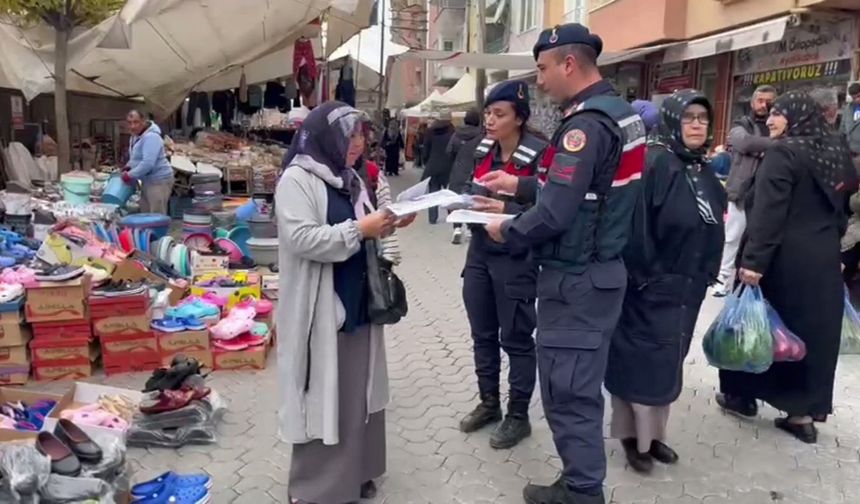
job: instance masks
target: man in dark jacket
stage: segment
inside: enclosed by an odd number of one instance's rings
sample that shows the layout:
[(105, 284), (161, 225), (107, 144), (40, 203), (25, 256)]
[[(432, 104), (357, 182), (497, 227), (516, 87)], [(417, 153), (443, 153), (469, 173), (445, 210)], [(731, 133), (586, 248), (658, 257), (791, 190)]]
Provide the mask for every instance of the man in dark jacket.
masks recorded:
[[(447, 148), (454, 132), (450, 113), (445, 113), (435, 120), (427, 130), (422, 151), (422, 157), (425, 165), (423, 178), (430, 178), (429, 187), (429, 192), (437, 191), (448, 186), (452, 168), (453, 158), (448, 152)], [(433, 207), (428, 211), (430, 224), (435, 224), (438, 217), (438, 208)]]
[[(469, 176), (472, 172), (475, 164), (475, 149), (482, 138), (481, 115), (477, 109), (471, 109), (465, 114), (464, 125), (456, 130), (447, 147), (448, 154), (454, 161), (448, 188), (460, 194), (466, 190)], [(461, 224), (454, 224), (454, 231), (452, 239), (452, 244), (459, 244), (462, 240), (463, 232)]]
[(725, 243), (722, 258), (722, 264), (718, 280), (722, 285), (715, 291), (714, 296), (721, 297), (727, 295), (733, 287), (735, 278), (735, 259), (746, 224), (743, 201), (751, 185), (753, 176), (767, 149), (772, 143), (766, 122), (773, 102), (776, 98), (777, 92), (772, 86), (763, 85), (756, 89), (751, 100), (751, 108), (750, 115), (741, 118), (735, 122), (727, 137), (732, 159), (732, 164), (726, 185), (729, 203), (725, 229)]

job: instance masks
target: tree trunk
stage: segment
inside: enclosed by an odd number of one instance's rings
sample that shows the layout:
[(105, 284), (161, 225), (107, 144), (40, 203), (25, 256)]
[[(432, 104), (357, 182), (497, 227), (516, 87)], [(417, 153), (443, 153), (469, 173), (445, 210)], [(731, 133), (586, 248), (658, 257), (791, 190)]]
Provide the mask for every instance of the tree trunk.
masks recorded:
[(68, 43), (70, 34), (69, 30), (61, 28), (55, 30), (56, 35), (55, 50), (55, 66), (54, 70), (55, 86), (54, 95), (55, 117), (58, 151), (58, 172), (62, 174), (71, 171), (71, 149), (66, 87)]

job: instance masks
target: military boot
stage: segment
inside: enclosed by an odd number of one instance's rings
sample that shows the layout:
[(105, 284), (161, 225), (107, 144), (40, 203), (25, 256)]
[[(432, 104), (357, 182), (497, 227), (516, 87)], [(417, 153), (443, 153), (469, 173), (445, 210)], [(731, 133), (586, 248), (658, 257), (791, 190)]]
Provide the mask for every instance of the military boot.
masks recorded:
[(500, 421), (502, 417), (502, 413), (500, 405), (500, 400), (498, 395), (484, 395), (480, 404), (476, 408), (460, 421), (460, 430), (465, 433), (474, 432), (492, 423)]
[(531, 435), (531, 426), (528, 417), (528, 401), (509, 401), (508, 408), (508, 412), (503, 421), (493, 432), (490, 439), (490, 446), (495, 449), (506, 449), (514, 446), (527, 437)]

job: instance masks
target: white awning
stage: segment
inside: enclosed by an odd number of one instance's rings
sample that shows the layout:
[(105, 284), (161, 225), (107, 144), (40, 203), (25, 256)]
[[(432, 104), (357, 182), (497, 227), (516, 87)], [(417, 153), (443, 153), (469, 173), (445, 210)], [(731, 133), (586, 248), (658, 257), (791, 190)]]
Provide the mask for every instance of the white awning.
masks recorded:
[(475, 103), (475, 98), (476, 82), (472, 74), (466, 73), (447, 91), (441, 96), (440, 105), (447, 107), (452, 107), (468, 105)]
[(598, 59), (598, 66), (607, 66), (632, 60), (635, 60), (654, 53), (661, 50), (667, 50), (671, 48), (685, 45), (685, 42), (673, 42), (663, 44), (614, 52), (602, 53)]
[(412, 49), (395, 57), (395, 60), (418, 59), (446, 66), (477, 68), (500, 70), (521, 70), (532, 69), (536, 66), (531, 52), (511, 53), (478, 53), (454, 51), (420, 50)]
[(783, 16), (771, 20), (706, 37), (690, 41), (667, 49), (664, 59), (665, 63), (677, 62), (708, 57), (719, 54), (779, 41), (784, 37), (788, 22), (791, 16)]

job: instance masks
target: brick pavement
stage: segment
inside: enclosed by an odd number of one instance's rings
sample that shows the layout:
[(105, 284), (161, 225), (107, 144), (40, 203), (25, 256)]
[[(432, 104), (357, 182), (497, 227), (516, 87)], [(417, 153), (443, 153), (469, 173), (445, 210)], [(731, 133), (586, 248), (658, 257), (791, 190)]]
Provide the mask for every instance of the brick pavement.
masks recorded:
[[(428, 226), (425, 214), (400, 235), (405, 260), (399, 271), (410, 293), (410, 314), (402, 323), (387, 330), (388, 358), (393, 401), (388, 412), (388, 474), (379, 482), (380, 494), (373, 504), (522, 503), (521, 489), (528, 481), (552, 482), (560, 467), (537, 397), (532, 403), (533, 436), (510, 450), (493, 450), (488, 446), (489, 430), (465, 436), (457, 430), (458, 419), (475, 405), (476, 391), (469, 333), (461, 298), (459, 276), (467, 246), (451, 246), (449, 225)], [(675, 467), (657, 467), (653, 475), (643, 478), (627, 469), (618, 442), (607, 440), (608, 471), (607, 494), (617, 504), (805, 504), (857, 502), (860, 482), (860, 357), (842, 357), (838, 371), (835, 415), (821, 428), (818, 446), (806, 446), (771, 427), (777, 412), (765, 407), (756, 420), (743, 421), (719, 413), (713, 401), (717, 372), (706, 365), (699, 345), (701, 333), (721, 305), (709, 297), (703, 311), (697, 337), (685, 368), (685, 385), (681, 396), (672, 408), (669, 443), (678, 450), (682, 461)], [(140, 478), (147, 478), (168, 469), (209, 472), (214, 477), (213, 504), (285, 503), (290, 447), (276, 438), (275, 358), (264, 372), (216, 372), (211, 383), (230, 399), (230, 408), (218, 430), (219, 444), (178, 449), (130, 449), (129, 461)], [(122, 386), (138, 386), (143, 376), (119, 376), (103, 381)], [(401, 188), (418, 179), (412, 170), (393, 184)]]

